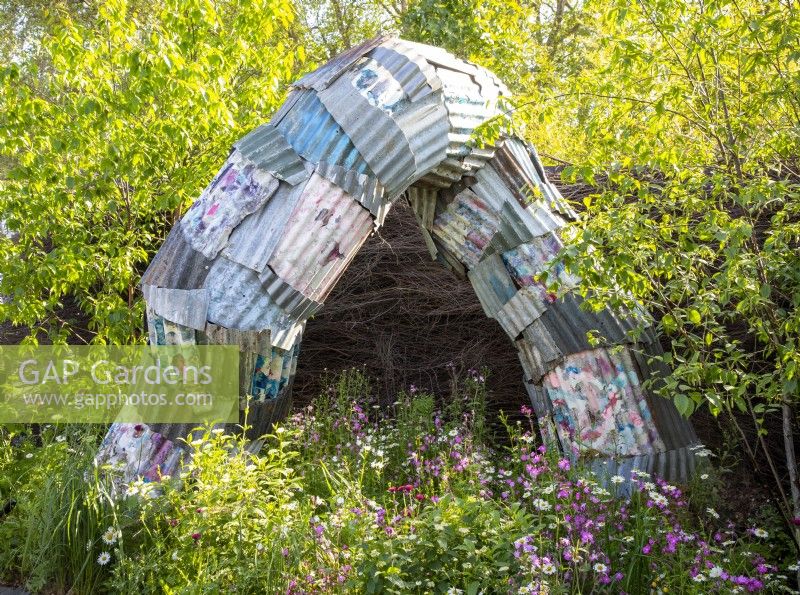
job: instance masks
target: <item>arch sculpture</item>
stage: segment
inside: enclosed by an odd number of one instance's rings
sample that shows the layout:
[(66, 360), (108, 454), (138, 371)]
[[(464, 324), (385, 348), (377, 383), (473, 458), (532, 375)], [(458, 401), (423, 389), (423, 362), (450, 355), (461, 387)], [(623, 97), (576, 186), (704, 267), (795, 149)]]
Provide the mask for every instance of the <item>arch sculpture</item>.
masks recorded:
[[(230, 343), (240, 347), (240, 393), (254, 396), (248, 420), (257, 436), (289, 412), (291, 387), (304, 325), (318, 309), (363, 242), (381, 224), (394, 201), (407, 199), (415, 213), (432, 256), (472, 284), (487, 315), (501, 325), (517, 348), (524, 373), (523, 380), (544, 435), (569, 453), (590, 451), (616, 457), (614, 472), (639, 467), (675, 481), (685, 480), (692, 469), (695, 433), (669, 400), (652, 395), (642, 384), (660, 371), (650, 358), (660, 352), (657, 339), (643, 312), (583, 311), (577, 291), (552, 296), (535, 277), (544, 270), (559, 277), (565, 288), (576, 288), (580, 280), (548, 264), (562, 246), (558, 230), (574, 215), (546, 175), (533, 147), (514, 137), (503, 137), (491, 148), (477, 149), (469, 141), (475, 128), (498, 114), (498, 99), (509, 92), (493, 74), (437, 48), (382, 36), (350, 49), (295, 83), (285, 103), (270, 120), (237, 142), (219, 173), (173, 229), (142, 278), (150, 341), (154, 344)], [(134, 425), (117, 423), (111, 427), (98, 456), (99, 461), (121, 463), (127, 478), (171, 473), (181, 456), (180, 440), (191, 428), (184, 425)], [(647, 328), (635, 341), (628, 332), (642, 321)], [(603, 336), (598, 346), (587, 341), (587, 330)]]

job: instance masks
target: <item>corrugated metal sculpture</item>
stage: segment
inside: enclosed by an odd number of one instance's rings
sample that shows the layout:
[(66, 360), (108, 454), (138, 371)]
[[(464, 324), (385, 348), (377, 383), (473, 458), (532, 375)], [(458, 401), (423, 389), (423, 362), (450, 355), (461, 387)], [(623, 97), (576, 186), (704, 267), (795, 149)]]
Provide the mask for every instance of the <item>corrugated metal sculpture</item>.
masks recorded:
[[(498, 115), (498, 99), (508, 91), (490, 72), (457, 58), (440, 49), (383, 36), (354, 47), (296, 83), (287, 100), (270, 121), (238, 141), (220, 172), (172, 231), (142, 279), (152, 344), (232, 343), (241, 347), (241, 394), (254, 396), (248, 421), (258, 436), (289, 411), (291, 387), (304, 323), (318, 309), (367, 236), (382, 223), (391, 204), (403, 196), (411, 203), (433, 257), (471, 282), (488, 316), (497, 320), (518, 349), (528, 391), (544, 434), (559, 442), (565, 453), (592, 452), (616, 459), (610, 471), (623, 473), (634, 467), (655, 472), (671, 480), (685, 480), (694, 464), (690, 448), (697, 441), (692, 428), (671, 403), (644, 390), (643, 382), (656, 375), (648, 357), (658, 354), (658, 343), (644, 312), (584, 311), (577, 292), (555, 297), (536, 277), (545, 270), (571, 289), (581, 281), (549, 263), (562, 247), (558, 231), (574, 214), (548, 179), (534, 149), (518, 138), (506, 137), (489, 149), (479, 149), (469, 142), (477, 126)], [(138, 475), (151, 479), (173, 472), (181, 453), (178, 442), (191, 428), (185, 425), (113, 425), (105, 440), (98, 460), (119, 464), (128, 478)], [(628, 331), (642, 325), (649, 328), (635, 341)], [(588, 330), (601, 335), (600, 344), (587, 341)]]

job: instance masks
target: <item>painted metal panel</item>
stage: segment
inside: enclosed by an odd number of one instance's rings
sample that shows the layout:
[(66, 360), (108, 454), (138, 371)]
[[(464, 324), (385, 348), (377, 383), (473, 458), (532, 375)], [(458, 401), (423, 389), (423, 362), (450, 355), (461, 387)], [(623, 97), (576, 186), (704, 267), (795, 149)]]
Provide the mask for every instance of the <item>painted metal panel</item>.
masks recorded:
[(430, 229), (433, 224), (435, 213), (437, 198), (437, 191), (433, 189), (414, 186), (407, 188), (407, 196), (409, 204), (420, 226), (421, 233), (431, 255), (434, 260), (437, 258), (438, 249), (430, 233)]
[(447, 133), (449, 128), (446, 108), (442, 103), (440, 92), (429, 95), (405, 109), (398, 112), (395, 116), (396, 121), (409, 141), (409, 146), (414, 156), (416, 172), (410, 183), (419, 179), (445, 159), (448, 142)]
[(480, 260), (490, 243), (499, 226), (499, 220), (496, 212), (472, 191), (467, 189), (459, 193), (448, 205), (447, 209), (435, 218), (431, 231), (433, 237), (455, 255), (469, 268), (474, 267)]
[(314, 71), (304, 76), (291, 86), (300, 89), (314, 89), (321, 92), (362, 57), (376, 47), (389, 40), (391, 36), (379, 35), (341, 53)]
[(323, 306), (322, 304), (307, 297), (279, 277), (271, 268), (267, 267), (259, 276), (265, 290), (279, 307), (296, 320), (306, 320)]
[(193, 248), (201, 252), (206, 258), (213, 259), (227, 243), (233, 229), (248, 215), (261, 208), (277, 190), (280, 181), (268, 173), (260, 170), (253, 163), (246, 160), (235, 150), (221, 171), (188, 210), (180, 223), (186, 237)]
[(535, 383), (539, 383), (542, 377), (556, 366), (563, 356), (547, 330), (542, 324), (540, 320), (536, 320), (523, 331), (521, 339), (514, 342), (518, 350), (521, 363), (527, 379)]
[(319, 175), (333, 183), (350, 195), (372, 213), (376, 220), (376, 225), (382, 225), (391, 205), (385, 198), (385, 190), (381, 183), (375, 178), (346, 169), (340, 166), (330, 164), (322, 161), (315, 170)]
[(579, 217), (577, 214), (563, 197), (560, 192), (548, 179), (546, 173), (536, 150), (534, 146), (530, 143), (525, 143), (532, 162), (536, 169), (540, 179), (543, 181), (542, 191), (551, 205), (555, 210), (568, 218), (575, 220)]
[(548, 307), (541, 301), (538, 292), (532, 290), (526, 286), (518, 291), (497, 311), (495, 318), (512, 340), (517, 340), (525, 328), (542, 316)]
[(228, 328), (208, 322), (206, 326), (198, 335), (198, 344), (207, 345), (219, 344), (224, 345), (234, 345), (238, 346), (241, 353), (252, 353), (266, 355), (270, 355), (272, 351), (269, 331), (244, 331)]
[(564, 288), (569, 289), (579, 286), (579, 279), (573, 275), (569, 274), (561, 264), (554, 266), (549, 264), (562, 248), (562, 243), (556, 234), (552, 233), (534, 239), (502, 254), (503, 261), (512, 277), (519, 286), (538, 288), (543, 300), (554, 301), (556, 296), (547, 292), (545, 284), (536, 280), (536, 276), (547, 269), (549, 274), (557, 277)]
[(491, 163), (475, 173), (476, 182), (470, 187), (483, 199), (494, 206), (498, 211), (503, 210), (506, 214), (505, 218), (508, 223), (508, 242), (520, 237), (531, 238), (548, 234), (564, 226), (565, 222), (562, 218), (552, 212), (541, 202), (533, 203), (526, 207), (521, 204)]
[(416, 169), (414, 158), (408, 139), (392, 116), (409, 103), (400, 86), (391, 76), (389, 72), (369, 58), (341, 77), (331, 86), (319, 94), (320, 100), (349, 137), (385, 187), (390, 197), (399, 192), (411, 181)]
[(468, 277), (487, 317), (495, 318), (502, 307), (517, 293), (517, 289), (499, 254), (493, 254), (486, 257), (469, 271)]
[(433, 67), (417, 52), (409, 45), (398, 39), (391, 39), (371, 51), (368, 55), (384, 66), (400, 84), (411, 101), (415, 102), (440, 89), (442, 85)]
[(180, 289), (196, 289), (201, 287), (213, 262), (191, 246), (184, 235), (181, 225), (176, 224), (149, 265), (142, 277), (141, 283), (153, 286)]
[(297, 98), (291, 110), (287, 111), (280, 121), (275, 125), (283, 134), (287, 141), (301, 157), (314, 164), (325, 162), (374, 178), (375, 176), (364, 158), (347, 135), (319, 99), (315, 91), (295, 91)]
[(144, 298), (149, 308), (157, 315), (175, 323), (194, 329), (201, 330), (205, 327), (209, 301), (209, 297), (206, 289), (187, 290), (156, 287), (144, 284), (142, 288)]
[(275, 273), (296, 289), (314, 301), (322, 302), (373, 228), (373, 220), (369, 212), (349, 195), (335, 185), (314, 173), (288, 220), (283, 234), (268, 264)]
[(209, 322), (229, 328), (257, 331), (269, 330), (271, 344), (281, 349), (287, 349), (293, 346), (296, 339), (302, 331), (304, 324), (293, 319), (279, 307), (264, 289), (257, 273), (220, 255), (214, 263), (205, 281), (204, 287), (208, 290), (210, 296), (208, 314)]
[(642, 389), (635, 365), (627, 348), (613, 351), (601, 348), (565, 356), (563, 361), (543, 378), (542, 383), (553, 409), (553, 418), (562, 441), (572, 443), (577, 449), (597, 451), (608, 456), (629, 456), (647, 454), (666, 450), (654, 422)]
[(286, 183), (282, 183), (271, 200), (259, 210), (246, 217), (231, 233), (229, 244), (222, 251), (223, 256), (234, 262), (241, 264), (259, 273), (264, 271), (280, 239), (290, 215), (298, 203), (305, 189), (307, 184), (292, 186)]
[(234, 144), (234, 148), (238, 150), (244, 158), (254, 163), (258, 168), (271, 174), (276, 177), (293, 185), (301, 183), (308, 178), (309, 172), (304, 161), (286, 140), (281, 131), (271, 124), (265, 124), (256, 128)]

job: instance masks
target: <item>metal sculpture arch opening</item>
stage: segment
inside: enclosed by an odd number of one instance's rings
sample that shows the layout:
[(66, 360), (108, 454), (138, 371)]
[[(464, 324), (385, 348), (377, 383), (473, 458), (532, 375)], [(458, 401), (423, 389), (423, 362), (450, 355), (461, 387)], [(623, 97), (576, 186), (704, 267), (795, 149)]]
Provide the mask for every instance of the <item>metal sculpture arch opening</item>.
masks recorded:
[[(174, 228), (142, 278), (150, 341), (154, 344), (229, 343), (240, 347), (240, 394), (253, 396), (248, 421), (257, 436), (288, 414), (303, 325), (320, 306), (367, 236), (382, 223), (393, 202), (407, 199), (416, 215), (432, 257), (471, 283), (488, 317), (496, 319), (514, 343), (525, 373), (523, 380), (545, 438), (556, 441), (566, 453), (595, 452), (612, 473), (641, 468), (674, 481), (686, 480), (693, 467), (694, 430), (669, 401), (653, 395), (642, 383), (665, 374), (652, 359), (661, 349), (645, 312), (583, 311), (577, 291), (555, 297), (536, 278), (543, 271), (558, 276), (564, 288), (577, 288), (580, 280), (548, 264), (563, 246), (558, 232), (574, 214), (548, 179), (533, 147), (513, 136), (502, 137), (494, 146), (480, 150), (469, 142), (476, 128), (498, 114), (498, 100), (509, 92), (493, 74), (437, 48), (382, 36), (352, 48), (297, 82), (273, 118), (237, 142), (219, 173)], [(97, 459), (121, 465), (127, 480), (139, 475), (151, 481), (173, 472), (182, 455), (179, 439), (190, 433), (191, 425), (147, 425), (113, 424), (103, 443)], [(589, 344), (587, 331), (599, 332), (601, 343)], [(634, 339), (629, 331), (643, 324), (646, 331)]]

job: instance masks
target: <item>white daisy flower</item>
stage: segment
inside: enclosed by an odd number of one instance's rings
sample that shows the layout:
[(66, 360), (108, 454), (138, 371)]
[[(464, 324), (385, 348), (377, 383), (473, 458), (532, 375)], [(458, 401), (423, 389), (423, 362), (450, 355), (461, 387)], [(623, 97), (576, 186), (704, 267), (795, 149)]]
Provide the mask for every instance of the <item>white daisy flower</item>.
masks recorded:
[(766, 530), (759, 528), (754, 528), (753, 533), (756, 537), (764, 539), (768, 538), (769, 536), (768, 532)]
[(544, 564), (543, 564), (541, 568), (542, 572), (546, 575), (550, 575), (555, 574), (556, 570), (555, 566), (552, 563), (548, 562)]
[(696, 582), (702, 582), (706, 581), (706, 576), (701, 573), (700, 573), (696, 575), (693, 579)]
[(593, 567), (594, 571), (597, 573), (601, 574), (606, 573), (608, 569), (606, 565), (601, 563), (596, 563)]
[(56, 442), (62, 443), (62, 442), (66, 441), (66, 436), (64, 435), (60, 435), (55, 438)]
[(103, 533), (102, 538), (103, 542), (108, 545), (112, 545), (117, 542), (118, 536), (118, 532), (112, 527), (108, 527), (108, 529)]
[(619, 475), (615, 475), (610, 478), (610, 481), (614, 484), (621, 484), (625, 482), (625, 478)]
[(109, 553), (104, 551), (99, 555), (97, 559), (97, 563), (102, 566), (106, 565), (109, 561), (110, 561), (111, 557)]
[(538, 498), (533, 500), (532, 504), (537, 510), (542, 511), (547, 511), (553, 508), (551, 504), (545, 500)]
[(722, 574), (723, 571), (721, 567), (717, 566), (713, 566), (709, 571), (709, 577), (714, 578), (719, 578)]

